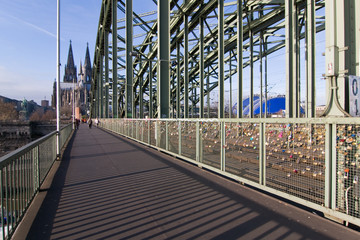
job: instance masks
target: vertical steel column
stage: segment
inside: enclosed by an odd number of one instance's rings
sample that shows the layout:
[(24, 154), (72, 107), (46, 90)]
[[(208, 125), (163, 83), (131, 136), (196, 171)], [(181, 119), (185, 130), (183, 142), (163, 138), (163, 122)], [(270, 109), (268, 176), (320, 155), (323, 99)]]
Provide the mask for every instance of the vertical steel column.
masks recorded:
[(207, 115), (208, 113), (207, 117), (210, 118), (210, 67), (208, 64), (207, 73), (206, 83), (207, 85)]
[(149, 61), (149, 76), (148, 74), (149, 80), (149, 117), (150, 119), (153, 118), (153, 94), (152, 77), (153, 79), (152, 72), (152, 63), (153, 62)]
[(104, 67), (103, 62), (103, 57), (100, 52), (100, 62), (99, 66), (100, 67), (99, 80), (99, 88), (98, 92), (99, 92), (98, 98), (99, 106), (99, 112), (98, 116), (101, 118), (103, 118), (104, 114), (103, 96), (103, 75), (104, 77), (103, 71)]
[(56, 126), (57, 124), (56, 133), (56, 146), (57, 159), (60, 159), (60, 106), (60, 64), (60, 14), (60, 0), (57, 0), (57, 52), (56, 75), (57, 75), (56, 80)]
[(296, 7), (295, 0), (285, 0), (285, 24), (286, 38), (285, 42), (286, 52), (286, 77), (287, 81), (286, 98), (286, 117), (291, 118), (296, 117), (297, 93), (296, 91), (297, 87), (297, 61), (296, 52), (297, 50), (295, 46), (296, 44), (296, 30), (297, 22), (296, 11)]
[[(140, 87), (139, 98), (139, 118), (144, 118), (144, 113), (143, 98), (143, 76), (138, 76), (140, 77), (139, 82)], [(141, 67), (141, 64), (140, 65)]]
[[(254, 74), (253, 59), (254, 61), (253, 54), (253, 32), (251, 28), (251, 25), (252, 17), (250, 17), (250, 22), (248, 23), (249, 27), (249, 39), (250, 55), (249, 59), (250, 73), (250, 90), (249, 109), (249, 117), (252, 118), (254, 117)], [(252, 11), (251, 14), (252, 16)]]
[(175, 118), (176, 98), (176, 92), (173, 91), (176, 91), (176, 87), (175, 76), (172, 66), (172, 64), (171, 63), (170, 72), (170, 81), (172, 84), (172, 86), (170, 90), (170, 98), (171, 112), (170, 116), (171, 118)]
[(188, 17), (185, 13), (184, 15), (184, 62), (183, 60), (184, 64), (184, 118), (189, 118), (189, 95), (188, 97), (189, 89), (189, 78), (188, 63), (189, 65), (188, 56), (188, 37), (189, 33), (188, 26)]
[(200, 122), (198, 121), (196, 121), (196, 145), (195, 147), (196, 151), (196, 155), (195, 160), (198, 162), (200, 162)]
[(260, 123), (259, 128), (260, 133), (259, 140), (259, 184), (264, 185), (266, 185), (266, 167), (267, 163), (266, 156), (266, 139), (265, 135), (266, 131), (265, 130), (266, 126), (265, 123)]
[(109, 118), (109, 50), (108, 35), (109, 33), (106, 29), (104, 32), (104, 47), (105, 65), (104, 63), (105, 69), (105, 95), (104, 102), (105, 114), (105, 118)]
[[(260, 41), (259, 48), (260, 66), (259, 65), (260, 71), (260, 118), (262, 118), (263, 114), (263, 54), (262, 50), (263, 46), (263, 33), (262, 31), (260, 32), (260, 36), (259, 43)], [(262, 17), (262, 13), (261, 11), (261, 15)]]
[(327, 108), (324, 113), (331, 116), (349, 116), (348, 112), (350, 103), (349, 100), (349, 84), (347, 78), (350, 75), (359, 75), (359, 71), (356, 67), (357, 62), (359, 62), (359, 57), (360, 45), (356, 43), (356, 40), (359, 35), (360, 24), (359, 15), (356, 10), (360, 7), (359, 1), (353, 0), (330, 0), (326, 2), (325, 9), (325, 13), (326, 17), (325, 21), (326, 35), (326, 49), (325, 53), (326, 61), (326, 66), (327, 88), (329, 92)]
[(225, 113), (224, 104), (224, 1), (218, 1), (218, 85), (219, 89), (218, 104), (218, 118), (224, 118)]
[(200, 101), (199, 116), (200, 118), (204, 118), (204, 24), (203, 19), (201, 16), (199, 19), (199, 64), (199, 71), (200, 77), (199, 81), (200, 83)]
[(176, 76), (177, 81), (176, 94), (176, 108), (177, 112), (176, 114), (176, 118), (180, 118), (181, 114), (181, 107), (180, 102), (181, 96), (180, 98), (181, 88), (181, 77), (180, 60), (181, 62), (180, 55), (180, 43), (178, 42), (176, 43), (177, 55), (177, 59)]
[(134, 111), (135, 107), (133, 101), (133, 65), (132, 56), (131, 52), (133, 51), (133, 13), (132, 0), (126, 0), (125, 10), (126, 20), (126, 82), (125, 80), (126, 88), (125, 87), (126, 91), (125, 90), (126, 98), (126, 102), (125, 117), (127, 118), (131, 118), (136, 117), (136, 111)]
[(267, 118), (268, 110), (267, 99), (268, 101), (267, 93), (268, 95), (268, 90), (267, 73), (267, 66), (268, 68), (267, 61), (267, 38), (266, 36), (264, 45), (265, 59), (265, 70), (264, 68), (265, 74), (264, 84), (265, 86), (265, 108), (264, 110), (265, 114), (265, 118)]
[(237, 53), (237, 80), (238, 84), (237, 97), (237, 118), (242, 118), (243, 116), (243, 100), (242, 102), (243, 94), (243, 17), (243, 13), (242, 0), (237, 0)]
[(118, 118), (118, 98), (117, 94), (118, 90), (117, 85), (117, 0), (112, 0), (112, 114), (113, 118)]
[(335, 209), (336, 205), (336, 181), (337, 183), (336, 175), (337, 177), (336, 170), (336, 124), (325, 124), (325, 160), (326, 158), (325, 165), (325, 186), (324, 203), (325, 207), (331, 208)]
[(229, 83), (230, 87), (229, 92), (229, 118), (232, 118), (232, 59), (231, 61), (232, 56), (232, 52), (230, 50), (229, 55)]
[(169, 0), (163, 0), (158, 2), (158, 51), (159, 69), (158, 74), (159, 72), (158, 80), (159, 84), (158, 91), (158, 118), (169, 118), (170, 94), (170, 4)]
[(220, 170), (225, 172), (226, 170), (226, 155), (225, 148), (226, 142), (225, 135), (226, 137), (225, 128), (225, 122), (221, 121), (220, 124), (220, 141), (221, 145), (220, 154)]
[(306, 15), (306, 49), (305, 47), (306, 55), (305, 59), (306, 63), (306, 84), (307, 88), (306, 101), (306, 118), (314, 118), (316, 113), (316, 106), (315, 101), (316, 99), (315, 92), (315, 37), (316, 32), (315, 25), (315, 1), (307, 0)]

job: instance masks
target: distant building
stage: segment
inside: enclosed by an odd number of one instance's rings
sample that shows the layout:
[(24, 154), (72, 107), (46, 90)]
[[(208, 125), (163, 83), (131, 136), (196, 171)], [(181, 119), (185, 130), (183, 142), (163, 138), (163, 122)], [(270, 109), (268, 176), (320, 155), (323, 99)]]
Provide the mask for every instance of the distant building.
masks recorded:
[[(63, 80), (60, 84), (60, 103), (61, 107), (68, 106), (72, 106), (74, 98), (75, 102), (75, 107), (80, 109), (80, 114), (84, 115), (89, 107), (89, 101), (91, 85), (91, 78), (92, 70), (88, 44), (87, 46), (84, 65), (83, 66), (80, 60), (80, 67), (78, 75), (77, 73), (77, 69), (74, 63), (74, 60), (72, 48), (71, 41), (70, 42), (67, 63), (65, 66), (65, 72)], [(56, 106), (56, 82), (54, 82), (53, 88), (52, 103), (52, 107), (55, 108)]]
[(45, 108), (49, 107), (49, 101), (47, 100), (42, 100), (41, 103), (41, 107), (44, 107)]

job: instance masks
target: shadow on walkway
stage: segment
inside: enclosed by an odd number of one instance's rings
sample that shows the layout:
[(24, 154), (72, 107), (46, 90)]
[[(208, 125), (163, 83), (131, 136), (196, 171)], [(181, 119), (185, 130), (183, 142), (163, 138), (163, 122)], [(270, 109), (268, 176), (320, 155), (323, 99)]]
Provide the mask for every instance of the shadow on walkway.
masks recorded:
[(240, 185), (136, 143), (95, 128), (89, 129), (83, 124), (71, 141), (51, 184), (25, 239), (360, 239), (359, 233), (327, 220)]

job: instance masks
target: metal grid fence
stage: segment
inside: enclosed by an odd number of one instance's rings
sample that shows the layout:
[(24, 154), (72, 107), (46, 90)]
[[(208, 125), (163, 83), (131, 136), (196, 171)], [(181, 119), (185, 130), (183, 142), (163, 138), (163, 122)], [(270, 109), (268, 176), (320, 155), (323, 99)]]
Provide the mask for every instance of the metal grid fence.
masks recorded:
[[(260, 189), (323, 212), (326, 216), (331, 216), (360, 226), (360, 190), (359, 186), (360, 166), (360, 124), (358, 118), (350, 119), (223, 119), (163, 119), (159, 120), (151, 119), (101, 119), (101, 127), (109, 129), (115, 122), (124, 128), (121, 134), (146, 144), (150, 145), (195, 164)], [(145, 125), (136, 138), (129, 134), (129, 129), (140, 128)]]
[[(1, 190), (0, 194), (1, 208), (1, 239), (10, 239), (20, 221), (25, 213), (33, 198), (38, 191), (41, 185), (55, 160), (57, 156), (56, 149), (56, 131), (47, 135), (42, 138), (28, 144), (0, 158), (0, 182)], [(60, 130), (60, 148), (63, 148), (65, 144), (71, 135), (72, 131), (72, 124), (70, 124)]]

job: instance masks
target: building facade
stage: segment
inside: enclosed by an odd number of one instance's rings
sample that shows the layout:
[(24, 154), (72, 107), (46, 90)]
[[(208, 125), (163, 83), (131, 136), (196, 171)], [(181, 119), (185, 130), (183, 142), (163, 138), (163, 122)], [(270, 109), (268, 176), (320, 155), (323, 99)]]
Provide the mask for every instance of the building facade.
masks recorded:
[[(60, 104), (61, 108), (72, 108), (74, 103), (77, 115), (82, 115), (86, 114), (89, 107), (89, 101), (91, 85), (91, 79), (92, 69), (91, 64), (88, 43), (87, 46), (84, 64), (83, 66), (80, 60), (80, 65), (79, 72), (77, 72), (77, 68), (74, 62), (73, 52), (72, 47), (71, 40), (68, 53), (67, 63), (65, 66), (65, 72), (62, 83), (60, 81)], [(52, 103), (52, 107), (55, 108), (56, 106), (56, 82), (54, 82), (53, 88)]]

